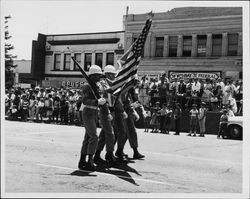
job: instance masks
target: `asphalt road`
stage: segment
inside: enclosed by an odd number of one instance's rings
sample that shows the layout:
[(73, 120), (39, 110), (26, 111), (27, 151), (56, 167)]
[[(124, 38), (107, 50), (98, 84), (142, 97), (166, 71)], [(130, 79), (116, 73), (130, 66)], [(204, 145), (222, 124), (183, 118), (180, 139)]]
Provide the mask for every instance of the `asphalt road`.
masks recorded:
[[(190, 137), (183, 133), (179, 136), (172, 135), (161, 134), (144, 133), (142, 129), (138, 130), (139, 146), (139, 151), (146, 156), (144, 160), (130, 160), (129, 165), (121, 165), (115, 168), (99, 167), (97, 172), (78, 171), (77, 167), (82, 140), (84, 136), (84, 127), (37, 123), (5, 121), (5, 193), (82, 193), (84, 198), (89, 193), (103, 194), (110, 193), (157, 193), (164, 194), (191, 193), (195, 194), (199, 193), (212, 194), (235, 193), (237, 194), (242, 192), (242, 141), (217, 139), (215, 135), (208, 135), (205, 137)], [(131, 158), (133, 153), (128, 143), (126, 145), (125, 151)]]

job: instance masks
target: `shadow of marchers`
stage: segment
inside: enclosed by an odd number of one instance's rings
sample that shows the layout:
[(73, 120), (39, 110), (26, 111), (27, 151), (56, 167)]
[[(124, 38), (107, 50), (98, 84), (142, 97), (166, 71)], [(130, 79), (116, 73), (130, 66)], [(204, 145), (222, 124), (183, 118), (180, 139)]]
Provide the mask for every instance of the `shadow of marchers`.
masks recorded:
[[(107, 165), (97, 165), (96, 170), (97, 172), (104, 173), (117, 176), (117, 177), (126, 181), (137, 186), (139, 186), (134, 180), (130, 174), (125, 170), (112, 170), (111, 168), (123, 169), (122, 168), (123, 166), (118, 167), (116, 166), (110, 167)], [(139, 173), (136, 170), (129, 167), (131, 172), (132, 171), (137, 173)], [(124, 165), (125, 167), (127, 166), (125, 165)]]
[(118, 165), (114, 165), (113, 168), (119, 169), (125, 171), (134, 173), (140, 176), (141, 176), (141, 174), (137, 172), (138, 171), (133, 168), (129, 166), (127, 165), (129, 164), (116, 164)]
[(93, 171), (81, 170), (76, 170), (71, 173), (70, 174), (70, 175), (77, 176), (91, 176), (95, 177), (98, 176), (90, 173)]

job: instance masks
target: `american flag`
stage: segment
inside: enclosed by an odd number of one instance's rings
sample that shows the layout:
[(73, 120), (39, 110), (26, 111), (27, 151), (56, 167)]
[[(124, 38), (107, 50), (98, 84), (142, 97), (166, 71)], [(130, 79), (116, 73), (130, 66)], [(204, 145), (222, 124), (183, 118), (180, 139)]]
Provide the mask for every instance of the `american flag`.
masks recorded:
[(118, 60), (118, 64), (120, 68), (117, 73), (114, 81), (113, 81), (111, 89), (112, 89), (113, 93), (118, 95), (118, 93), (124, 91), (122, 90), (127, 90), (128, 86), (132, 86), (137, 73), (137, 70), (139, 66), (139, 63), (141, 59), (142, 53), (144, 49), (144, 46), (149, 30), (151, 26), (152, 20), (150, 17), (146, 22), (144, 27), (142, 31), (137, 39), (130, 47), (120, 60)]

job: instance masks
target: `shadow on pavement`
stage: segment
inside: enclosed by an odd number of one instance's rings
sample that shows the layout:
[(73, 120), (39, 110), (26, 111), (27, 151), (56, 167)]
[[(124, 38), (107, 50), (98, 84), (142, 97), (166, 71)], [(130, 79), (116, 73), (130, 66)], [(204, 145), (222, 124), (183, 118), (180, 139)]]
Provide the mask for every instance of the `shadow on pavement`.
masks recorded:
[(134, 169), (133, 169), (130, 167), (126, 165), (120, 165), (119, 167), (117, 166), (109, 167), (106, 165), (99, 165), (96, 167), (96, 171), (98, 172), (105, 173), (117, 176), (119, 178), (124, 180), (137, 186), (139, 186), (134, 180), (129, 173), (125, 170), (113, 170), (110, 168), (116, 168), (121, 169), (127, 167), (125, 168), (130, 168), (130, 171), (135, 173), (139, 173)]
[(93, 176), (94, 177), (98, 175), (91, 174), (91, 171), (83, 170), (75, 170), (75, 171), (70, 174), (70, 175), (79, 176)]

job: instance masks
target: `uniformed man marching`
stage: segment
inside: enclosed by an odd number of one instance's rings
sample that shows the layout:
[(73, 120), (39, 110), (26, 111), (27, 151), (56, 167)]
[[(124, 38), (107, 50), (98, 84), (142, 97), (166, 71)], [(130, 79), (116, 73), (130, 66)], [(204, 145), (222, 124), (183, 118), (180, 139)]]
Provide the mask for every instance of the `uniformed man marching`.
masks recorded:
[[(108, 80), (104, 77), (100, 82), (100, 87), (101, 87), (100, 91), (101, 95), (105, 98), (106, 102), (103, 106), (100, 106), (100, 110), (99, 115), (102, 129), (99, 136), (99, 139), (96, 152), (94, 157), (94, 161), (96, 164), (100, 164), (104, 163), (104, 161), (100, 156), (100, 154), (104, 147), (105, 144), (106, 146), (106, 153), (105, 158), (109, 166), (113, 166), (116, 162), (116, 160), (113, 153), (114, 151), (114, 133), (112, 123), (113, 117), (111, 113), (111, 111), (113, 111), (109, 105), (110, 104), (109, 102), (112, 96), (109, 92), (108, 94), (108, 90), (110, 87)], [(105, 68), (104, 71), (105, 73)]]
[[(100, 89), (98, 85), (100, 79), (103, 74), (100, 67), (96, 65), (92, 65), (89, 70), (89, 78), (95, 83), (95, 87), (91, 88), (89, 84), (84, 84), (83, 88), (82, 89), (82, 102), (84, 107), (82, 113), (82, 117), (85, 128), (85, 135), (84, 139), (82, 143), (81, 154), (78, 166), (79, 169), (83, 169), (93, 171), (95, 170), (95, 168), (93, 160), (93, 156), (96, 150), (97, 145), (98, 141), (97, 130), (97, 126), (96, 126), (98, 114), (98, 105), (103, 106), (106, 102), (107, 101), (103, 98), (97, 99), (95, 95), (93, 90), (97, 91), (98, 93)], [(88, 155), (88, 160), (86, 163), (86, 158)]]
[[(114, 101), (115, 99), (110, 90), (110, 86), (112, 85), (112, 81), (114, 80), (116, 72), (116, 69), (111, 65), (107, 65), (104, 69), (104, 71), (106, 78), (105, 80), (101, 81), (101, 83), (105, 89), (105, 91), (104, 96), (107, 101), (107, 103), (109, 110), (112, 115), (113, 119), (113, 121), (106, 121), (105, 116), (104, 114), (104, 119), (101, 123), (105, 122), (103, 126), (102, 124), (102, 130), (99, 136), (99, 140), (94, 160), (95, 163), (98, 164), (104, 163), (104, 161), (100, 156), (100, 154), (103, 149), (106, 143), (106, 147), (107, 153), (105, 157), (105, 158), (111, 165), (116, 163), (115, 159), (113, 154), (115, 141), (117, 141), (118, 148), (116, 152), (117, 159), (119, 163), (127, 163), (123, 156), (123, 150), (125, 142), (125, 131), (124, 124), (123, 120), (128, 117), (127, 116), (120, 101), (116, 101), (115, 107), (114, 105)], [(113, 131), (115, 135), (115, 139), (113, 136)]]

